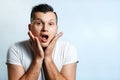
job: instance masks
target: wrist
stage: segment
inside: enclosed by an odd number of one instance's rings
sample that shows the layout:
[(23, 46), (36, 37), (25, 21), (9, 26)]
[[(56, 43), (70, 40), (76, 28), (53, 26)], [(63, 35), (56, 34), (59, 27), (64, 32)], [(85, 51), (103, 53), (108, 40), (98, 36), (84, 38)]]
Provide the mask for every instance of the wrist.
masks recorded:
[(34, 57), (33, 62), (37, 64), (42, 64), (43, 62), (43, 58), (35, 58)]
[(52, 61), (52, 57), (45, 57), (44, 60), (44, 62), (48, 62), (47, 63)]

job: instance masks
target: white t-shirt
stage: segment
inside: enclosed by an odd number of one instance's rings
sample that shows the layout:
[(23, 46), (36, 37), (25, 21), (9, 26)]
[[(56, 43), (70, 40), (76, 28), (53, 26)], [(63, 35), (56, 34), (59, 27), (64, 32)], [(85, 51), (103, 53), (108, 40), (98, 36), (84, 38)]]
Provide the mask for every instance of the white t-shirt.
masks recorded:
[[(27, 71), (27, 70), (29, 67), (32, 61), (33, 57), (32, 52), (31, 54), (30, 46), (31, 46), (29, 41), (27, 40), (25, 41), (23, 41), (15, 44), (8, 49), (7, 58), (7, 63), (11, 64), (15, 64), (18, 65), (23, 66), (26, 71)], [(67, 42), (61, 41), (57, 41), (57, 42), (53, 51), (52, 56), (54, 62), (58, 70), (61, 71), (63, 65), (73, 63), (78, 61), (77, 59), (77, 55), (76, 48), (72, 45)], [(42, 71), (41, 69), (41, 74), (39, 75), (39, 79), (37, 80), (44, 80), (44, 76), (42, 76), (43, 74), (42, 75)]]

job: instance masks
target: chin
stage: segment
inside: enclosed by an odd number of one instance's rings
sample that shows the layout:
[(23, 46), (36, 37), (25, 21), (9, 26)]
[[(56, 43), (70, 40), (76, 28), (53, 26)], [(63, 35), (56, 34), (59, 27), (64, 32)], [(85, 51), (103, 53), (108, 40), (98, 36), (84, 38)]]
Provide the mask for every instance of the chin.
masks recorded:
[(44, 48), (48, 47), (48, 43), (43, 43), (40, 45)]

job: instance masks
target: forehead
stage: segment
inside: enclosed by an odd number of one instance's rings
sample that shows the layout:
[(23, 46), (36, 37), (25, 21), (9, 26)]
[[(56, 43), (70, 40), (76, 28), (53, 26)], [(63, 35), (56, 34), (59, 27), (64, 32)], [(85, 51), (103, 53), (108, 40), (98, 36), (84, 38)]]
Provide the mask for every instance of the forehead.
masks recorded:
[(47, 13), (41, 12), (35, 12), (35, 19), (40, 19), (47, 20), (51, 20), (51, 19), (56, 21), (56, 17), (54, 13), (55, 12), (45, 12)]

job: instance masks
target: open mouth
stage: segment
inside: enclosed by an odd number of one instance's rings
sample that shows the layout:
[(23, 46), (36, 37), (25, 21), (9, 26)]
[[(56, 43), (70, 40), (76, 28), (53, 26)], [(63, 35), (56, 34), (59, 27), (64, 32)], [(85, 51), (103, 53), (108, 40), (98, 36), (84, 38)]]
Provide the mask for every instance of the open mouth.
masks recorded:
[(42, 35), (42, 38), (47, 39), (48, 39), (48, 35)]
[(44, 34), (42, 35), (41, 36), (41, 41), (43, 42), (47, 42), (47, 41), (49, 37), (50, 36)]

